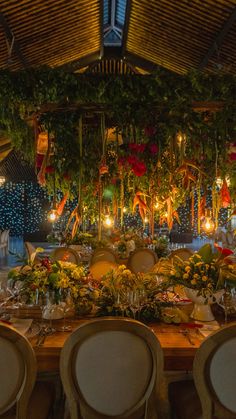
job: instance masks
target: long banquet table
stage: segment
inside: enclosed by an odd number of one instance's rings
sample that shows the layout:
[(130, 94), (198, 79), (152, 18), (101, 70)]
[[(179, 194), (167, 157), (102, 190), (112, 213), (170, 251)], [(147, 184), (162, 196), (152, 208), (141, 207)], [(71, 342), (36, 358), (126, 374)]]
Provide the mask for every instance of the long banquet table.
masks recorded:
[[(183, 371), (191, 371), (195, 354), (203, 338), (197, 330), (189, 330), (191, 344), (187, 335), (186, 337), (183, 332), (183, 327), (179, 325), (159, 323), (149, 323), (148, 325), (154, 332), (159, 340), (164, 352), (164, 367), (166, 371), (182, 370)], [(37, 360), (39, 372), (55, 372), (59, 370), (59, 360), (62, 347), (70, 332), (64, 332), (58, 331), (53, 334), (46, 337), (44, 344), (42, 346), (36, 347), (37, 337), (31, 338), (30, 340), (35, 352)], [(71, 320), (72, 331), (88, 319), (84, 318), (85, 319)], [(61, 325), (61, 321), (57, 321), (57, 329)]]

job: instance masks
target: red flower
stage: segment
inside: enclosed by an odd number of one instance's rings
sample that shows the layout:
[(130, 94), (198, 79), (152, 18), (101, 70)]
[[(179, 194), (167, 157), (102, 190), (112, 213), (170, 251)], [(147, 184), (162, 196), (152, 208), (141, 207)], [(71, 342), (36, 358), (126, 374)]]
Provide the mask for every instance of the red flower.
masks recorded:
[(235, 161), (236, 159), (236, 153), (230, 153), (229, 157), (230, 161)]
[(51, 166), (47, 166), (45, 169), (45, 173), (54, 173), (55, 170), (53, 166), (49, 165)]
[(65, 180), (69, 180), (67, 181), (71, 180), (71, 176), (67, 173), (64, 173), (63, 175), (63, 179)]
[(137, 152), (138, 150), (138, 144), (134, 143), (130, 143), (128, 146), (131, 151)]
[(145, 174), (147, 169), (146, 170), (146, 166), (145, 163), (144, 163), (140, 161), (136, 162), (132, 167), (133, 172), (136, 176), (140, 176), (139, 177), (144, 175)]
[(127, 161), (131, 166), (139, 162), (138, 161), (138, 160), (136, 156), (134, 155), (129, 156), (127, 157)]
[(225, 248), (220, 247), (217, 243), (214, 243), (214, 247), (224, 256), (225, 256), (225, 257), (233, 254), (234, 253), (231, 249)]
[(154, 155), (155, 153), (156, 155), (158, 151), (158, 147), (157, 144), (153, 143), (149, 145), (149, 149), (150, 153)]
[(137, 152), (142, 153), (144, 152), (146, 148), (146, 144), (138, 144), (137, 147)]
[(134, 152), (137, 153), (142, 153), (144, 152), (146, 148), (146, 144), (142, 144), (130, 143), (129, 145), (129, 149)]

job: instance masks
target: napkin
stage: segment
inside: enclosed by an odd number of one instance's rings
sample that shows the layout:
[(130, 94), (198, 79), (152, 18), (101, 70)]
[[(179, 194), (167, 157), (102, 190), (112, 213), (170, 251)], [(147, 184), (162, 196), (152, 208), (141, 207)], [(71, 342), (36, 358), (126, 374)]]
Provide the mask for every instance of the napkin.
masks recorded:
[(24, 319), (16, 318), (12, 317), (10, 321), (11, 325), (20, 333), (23, 335), (26, 335), (27, 332), (30, 328), (32, 324), (33, 320), (34, 319)]
[(212, 334), (212, 333), (220, 328), (220, 326), (218, 322), (216, 321), (213, 321), (205, 323), (198, 322), (204, 325), (200, 328), (199, 327), (199, 332), (205, 337), (207, 337)]

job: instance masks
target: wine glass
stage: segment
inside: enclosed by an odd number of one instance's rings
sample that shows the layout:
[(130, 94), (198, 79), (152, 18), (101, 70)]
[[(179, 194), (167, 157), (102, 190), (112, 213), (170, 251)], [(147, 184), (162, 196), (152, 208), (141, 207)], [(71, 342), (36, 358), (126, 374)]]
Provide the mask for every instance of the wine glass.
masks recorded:
[(139, 291), (137, 290), (133, 290), (129, 292), (129, 306), (135, 320), (136, 317), (136, 313), (139, 311), (140, 307), (140, 298)]
[(66, 332), (71, 331), (72, 328), (71, 325), (66, 324), (66, 314), (72, 311), (74, 307), (74, 303), (71, 294), (71, 290), (67, 288), (68, 289), (61, 289), (60, 294), (61, 297), (60, 302), (60, 306), (62, 310), (63, 316), (63, 325), (60, 329), (61, 331)]
[(129, 292), (123, 290), (117, 293), (116, 305), (121, 311), (121, 316), (124, 317), (125, 315), (126, 310), (129, 305)]

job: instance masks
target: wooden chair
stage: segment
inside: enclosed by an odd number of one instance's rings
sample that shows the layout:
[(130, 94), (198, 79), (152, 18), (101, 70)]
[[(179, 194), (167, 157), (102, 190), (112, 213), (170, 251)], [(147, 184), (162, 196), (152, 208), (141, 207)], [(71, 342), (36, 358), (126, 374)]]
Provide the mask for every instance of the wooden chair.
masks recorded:
[(94, 279), (99, 280), (105, 275), (109, 272), (118, 268), (118, 264), (116, 264), (116, 263), (104, 260), (102, 260), (95, 263), (91, 266), (90, 265), (90, 270), (89, 268), (91, 274)]
[(145, 248), (140, 248), (142, 249), (136, 249), (129, 257), (127, 264), (128, 269), (129, 269), (134, 273), (144, 272), (143, 273), (150, 271), (156, 263), (158, 258), (156, 254), (153, 250)]
[(28, 340), (22, 335), (7, 325), (0, 324), (0, 419), (44, 419), (48, 418), (52, 409), (52, 405), (54, 401), (54, 389), (50, 383), (46, 382), (35, 382), (37, 368), (35, 354)]
[(107, 248), (97, 248), (92, 255), (90, 263), (90, 265), (92, 265), (97, 262), (103, 260), (115, 263), (117, 263), (117, 257), (116, 255), (111, 249)]
[(9, 248), (9, 234), (10, 230), (3, 230), (0, 234), (0, 250), (2, 251), (2, 255), (5, 256), (7, 255)]
[(125, 419), (157, 418), (156, 408), (157, 404), (156, 400), (160, 385), (163, 371), (163, 354), (160, 344), (155, 335), (147, 326), (134, 320), (108, 317), (109, 318), (97, 319), (84, 323), (71, 334), (65, 343), (61, 353), (60, 364), (60, 372), (63, 386), (68, 402), (71, 419), (106, 419), (110, 418), (117, 419)]
[[(30, 242), (27, 241), (25, 242), (24, 243), (26, 251), (26, 255), (28, 260), (31, 260), (32, 255), (35, 254), (36, 250), (35, 246)], [(35, 256), (34, 261), (34, 263), (38, 263), (40, 260), (41, 259), (37, 256)]]
[(194, 381), (187, 381), (171, 383), (169, 386), (169, 397), (170, 403), (177, 419), (209, 419), (213, 418), (222, 419), (236, 419), (236, 399), (235, 395), (236, 373), (235, 352), (236, 354), (236, 323), (233, 323), (216, 331), (203, 341), (195, 356), (193, 368), (193, 373)]
[(184, 260), (188, 260), (194, 253), (191, 249), (185, 248), (180, 248), (171, 252), (168, 258), (168, 259), (173, 260), (174, 256), (178, 256), (180, 259)]
[(77, 252), (73, 249), (68, 247), (59, 247), (52, 252), (51, 256), (52, 260), (56, 260), (74, 263), (75, 264), (79, 264), (81, 261), (81, 259)]

